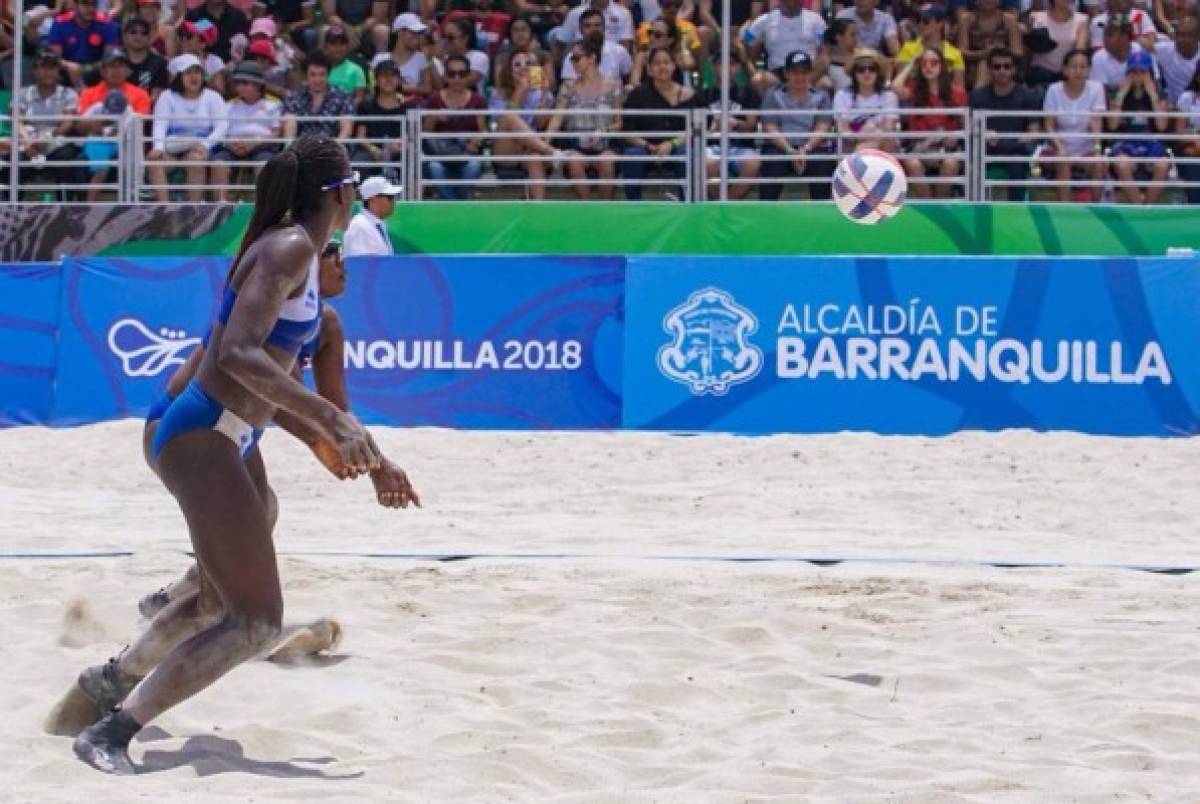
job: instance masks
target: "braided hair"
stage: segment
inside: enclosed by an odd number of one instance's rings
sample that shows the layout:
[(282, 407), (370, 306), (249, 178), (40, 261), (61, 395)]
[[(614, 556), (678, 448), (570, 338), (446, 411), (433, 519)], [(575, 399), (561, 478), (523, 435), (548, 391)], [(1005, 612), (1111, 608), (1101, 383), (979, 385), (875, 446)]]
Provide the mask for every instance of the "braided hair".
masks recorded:
[(324, 187), (345, 177), (350, 171), (349, 160), (344, 147), (332, 138), (316, 135), (305, 135), (296, 139), (286, 148), (267, 162), (257, 177), (254, 211), (236, 257), (230, 268), (230, 275), (248, 248), (267, 230), (283, 223), (296, 220), (319, 206)]

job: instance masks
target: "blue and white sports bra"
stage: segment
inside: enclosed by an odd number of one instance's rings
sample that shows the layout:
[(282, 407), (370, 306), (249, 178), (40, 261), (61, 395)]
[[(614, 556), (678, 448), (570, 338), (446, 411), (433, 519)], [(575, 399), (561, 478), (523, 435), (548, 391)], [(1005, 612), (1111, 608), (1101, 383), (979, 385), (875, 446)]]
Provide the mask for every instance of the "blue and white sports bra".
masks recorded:
[[(319, 331), (321, 315), (319, 294), (319, 260), (314, 256), (311, 262), (306, 283), (300, 295), (286, 300), (279, 313), (279, 317), (268, 335), (266, 342), (297, 356), (305, 342), (313, 338)], [(238, 295), (231, 286), (226, 286), (216, 320), (223, 326), (227, 323)], [(203, 340), (204, 347), (208, 345), (211, 329)]]

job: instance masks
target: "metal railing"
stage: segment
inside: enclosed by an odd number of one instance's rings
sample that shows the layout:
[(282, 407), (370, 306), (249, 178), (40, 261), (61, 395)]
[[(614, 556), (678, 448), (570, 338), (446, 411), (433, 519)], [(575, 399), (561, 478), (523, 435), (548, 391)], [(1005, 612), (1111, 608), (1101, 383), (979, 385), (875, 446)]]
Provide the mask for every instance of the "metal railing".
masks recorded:
[[(362, 173), (384, 173), (404, 187), (404, 199), (445, 197), (444, 190), (469, 189), (490, 198), (590, 197), (598, 188), (615, 197), (637, 197), (642, 187), (682, 202), (701, 202), (717, 196), (721, 160), (731, 164), (728, 179), (730, 189), (774, 195), (772, 188), (790, 189), (791, 197), (827, 199), (830, 173), (838, 158), (863, 140), (883, 140), (898, 160), (924, 162), (927, 176), (909, 176), (910, 183), (950, 191), (968, 201), (1054, 200), (1065, 195), (1065, 187), (1108, 199), (1160, 187), (1175, 201), (1183, 189), (1193, 199), (1200, 190), (1200, 155), (1200, 134), (1192, 127), (1178, 131), (1184, 112), (1138, 113), (1138, 118), (1168, 119), (1167, 132), (1125, 133), (1111, 130), (1112, 113), (1091, 113), (1106, 126), (1101, 132), (1046, 132), (1045, 113), (949, 109), (902, 109), (892, 112), (898, 121), (920, 114), (937, 114), (967, 122), (965, 128), (932, 134), (950, 141), (935, 148), (918, 148), (931, 132), (906, 130), (861, 132), (838, 131), (832, 111), (815, 115), (829, 125), (829, 131), (768, 133), (762, 124), (815, 116), (809, 111), (744, 111), (736, 116), (757, 116), (756, 130), (730, 133), (730, 154), (720, 154), (717, 115), (709, 110), (663, 111), (627, 110), (611, 112), (621, 129), (609, 132), (569, 131), (571, 110), (536, 110), (408, 110), (404, 116), (353, 118), (354, 123), (387, 122), (402, 134), (393, 138), (350, 138), (345, 140), (354, 168)], [(270, 153), (215, 161), (211, 152), (194, 162), (177, 153), (153, 162), (165, 172), (165, 181), (151, 181), (148, 175), (151, 118), (129, 114), (119, 117), (85, 119), (108, 127), (103, 133), (72, 132), (47, 142), (38, 153), (27, 150), (29, 130), (74, 118), (21, 117), (22, 133), (1, 169), (8, 174), (7, 200), (30, 203), (95, 202), (148, 203), (189, 195), (200, 202), (252, 199), (255, 174)], [(486, 130), (477, 134), (433, 131), (430, 116), (483, 116)], [(807, 155), (803, 174), (780, 166), (797, 159), (773, 146), (777, 136), (796, 144), (824, 140), (824, 148)], [(1117, 143), (1160, 142), (1166, 156), (1115, 154)], [(674, 139), (672, 153), (660, 155), (631, 150), (628, 140)], [(432, 143), (477, 137), (480, 153), (457, 153)], [(1095, 141), (1078, 156), (1050, 152), (1049, 142)], [(1020, 118), (1035, 130), (1021, 133), (995, 133), (998, 118)], [(655, 125), (637, 124), (647, 117), (679, 117), (678, 132), (655, 131)], [(1140, 168), (1149, 175), (1122, 182), (1113, 170), (1118, 163)], [(593, 135), (602, 137), (608, 151), (570, 147)], [(940, 164), (952, 157), (962, 166), (954, 175), (940, 176)], [(188, 183), (188, 168), (204, 168), (204, 180)], [(534, 124), (521, 127), (501, 124), (511, 114)], [(275, 136), (251, 142), (282, 147), (286, 139)], [(1055, 169), (1058, 164), (1072, 164), (1071, 177), (1062, 180)], [(477, 163), (466, 177), (445, 168)], [(229, 170), (228, 179), (213, 181), (213, 169)], [(535, 148), (497, 147), (503, 143), (536, 143)], [(549, 122), (562, 115), (560, 130), (546, 131)], [(590, 117), (599, 112), (588, 109), (573, 114)], [(632, 165), (646, 165), (646, 175), (639, 175)], [(377, 160), (369, 148), (384, 152)], [(225, 141), (249, 141), (235, 135)]]
[[(972, 138), (977, 144), (971, 198), (982, 201), (1026, 201), (1031, 190), (1046, 188), (1056, 190), (1085, 190), (1100, 200), (1115, 200), (1119, 191), (1157, 188), (1188, 191), (1200, 189), (1200, 157), (1186, 155), (1184, 146), (1200, 144), (1200, 135), (1193, 126), (1190, 131), (1178, 132), (1178, 120), (1189, 120), (1196, 116), (1180, 112), (1150, 112), (1130, 114), (1106, 112), (1079, 112), (1068, 116), (1089, 121), (1085, 131), (1047, 130), (1045, 113), (976, 110), (971, 117)], [(1144, 119), (1152, 125), (1155, 120), (1168, 120), (1166, 131), (1143, 133), (1115, 131), (1111, 123), (1130, 117)], [(1113, 174), (1121, 162), (1139, 168), (1165, 166), (1165, 178), (1153, 179), (1153, 169), (1145, 176), (1123, 181)], [(1158, 155), (1132, 155), (1121, 152), (1121, 143), (1159, 143), (1165, 153)], [(1023, 133), (1000, 132), (992, 126), (1000, 119), (1016, 119), (1028, 123)], [(1065, 179), (1057, 177), (1057, 166), (1068, 166), (1071, 175)], [(1100, 120), (1100, 131), (1092, 131), (1091, 120)], [(1054, 143), (1060, 143), (1063, 151), (1079, 150), (1079, 154), (1061, 153)], [(1081, 143), (1078, 149), (1072, 149), (1070, 143)], [(1193, 173), (1194, 179), (1185, 178), (1184, 173)], [(1001, 170), (1009, 176), (996, 177)]]

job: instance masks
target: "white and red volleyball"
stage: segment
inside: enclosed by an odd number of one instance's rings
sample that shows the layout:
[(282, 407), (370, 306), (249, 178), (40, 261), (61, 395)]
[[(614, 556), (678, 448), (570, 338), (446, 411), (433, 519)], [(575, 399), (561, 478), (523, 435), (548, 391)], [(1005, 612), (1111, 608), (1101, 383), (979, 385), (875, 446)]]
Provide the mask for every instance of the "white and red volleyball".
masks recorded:
[(846, 156), (839, 164), (833, 176), (832, 187), (833, 197), (839, 210), (851, 221), (861, 224), (874, 224), (894, 216), (903, 205), (907, 190), (907, 177), (902, 167), (894, 157), (883, 151), (872, 149), (864, 149)]

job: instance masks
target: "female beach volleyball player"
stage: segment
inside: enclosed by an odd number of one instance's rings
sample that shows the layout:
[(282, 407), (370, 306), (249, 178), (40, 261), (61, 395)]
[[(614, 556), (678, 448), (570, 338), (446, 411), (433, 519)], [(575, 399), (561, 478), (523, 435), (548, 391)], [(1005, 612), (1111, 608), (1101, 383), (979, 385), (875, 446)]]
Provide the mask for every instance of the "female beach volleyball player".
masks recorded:
[[(200, 573), (199, 591), (173, 601), (156, 617), (146, 635), (119, 659), (112, 680), (122, 683), (149, 671), (118, 708), (85, 730), (73, 742), (76, 755), (102, 772), (134, 774), (128, 751), (130, 739), (153, 718), (211, 684), (229, 670), (278, 642), (283, 606), (265, 490), (258, 488), (244, 460), (277, 410), (288, 411), (333, 448), (331, 469), (340, 476), (354, 477), (380, 467), (379, 449), (359, 422), (297, 381), (291, 373), (300, 346), (314, 333), (320, 317), (317, 258), (335, 228), (346, 228), (354, 198), (354, 177), (344, 147), (325, 137), (303, 136), (267, 163), (257, 179), (255, 211), (231, 270), (211, 339), (194, 378), (162, 415), (151, 446), (151, 457), (160, 478), (177, 500), (187, 523)], [(134, 666), (146, 637), (169, 649), (162, 661)]]
[[(321, 299), (321, 320), (318, 332), (301, 347), (293, 372), (299, 380), (303, 368), (312, 368), (317, 393), (345, 412), (350, 410), (345, 378), (344, 333), (339, 313), (325, 301), (341, 296), (345, 291), (347, 276), (340, 242), (326, 244), (319, 261), (319, 295)], [(370, 473), (378, 502), (385, 507), (406, 508), (410, 502), (419, 507), (420, 502), (404, 471), (382, 455), (381, 466)], [(203, 345), (193, 352), (168, 383), (164, 397), (150, 409), (144, 429), (143, 444), (146, 457), (151, 466), (150, 451), (157, 425), (162, 413), (193, 377), (203, 355)], [(143, 597), (138, 604), (139, 612), (148, 619), (152, 618), (171, 601), (198, 589), (200, 568), (194, 563), (181, 579)], [(269, 518), (273, 527), (277, 517), (277, 502), (267, 482), (261, 456), (256, 448), (245, 460), (258, 488), (265, 490)], [(314, 435), (283, 411), (277, 411), (275, 422), (302, 440)], [(325, 463), (332, 450), (328, 445), (320, 441), (308, 444)], [(120, 701), (105, 701), (100, 704), (114, 705)]]

